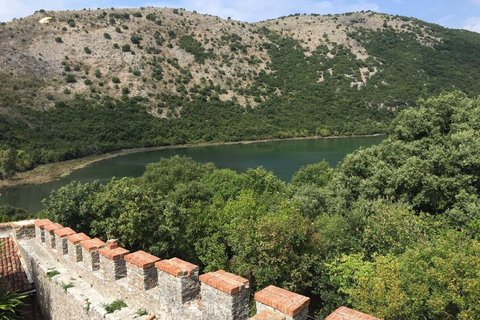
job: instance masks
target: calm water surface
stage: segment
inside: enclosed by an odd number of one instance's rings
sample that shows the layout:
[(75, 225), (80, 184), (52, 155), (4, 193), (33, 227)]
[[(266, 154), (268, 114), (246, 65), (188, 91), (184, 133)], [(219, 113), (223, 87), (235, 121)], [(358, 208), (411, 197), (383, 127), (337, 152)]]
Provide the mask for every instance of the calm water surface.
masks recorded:
[(148, 163), (157, 162), (163, 157), (170, 157), (176, 155), (182, 155), (190, 157), (199, 162), (213, 162), (219, 168), (227, 168), (240, 172), (244, 172), (249, 168), (254, 168), (261, 166), (272, 171), (281, 179), (288, 182), (301, 166), (326, 160), (334, 167), (348, 154), (362, 146), (367, 147), (381, 142), (387, 136), (377, 136), (373, 137), (364, 137), (328, 139), (277, 141), (254, 144), (196, 147), (150, 151), (125, 155), (96, 162), (82, 169), (75, 171), (68, 176), (59, 180), (44, 184), (1, 189), (0, 205), (6, 204), (27, 209), (31, 212), (37, 212), (42, 209), (41, 199), (47, 198), (51, 190), (60, 188), (72, 181), (91, 182), (98, 180), (103, 183), (110, 181), (112, 177), (137, 177), (142, 175)]

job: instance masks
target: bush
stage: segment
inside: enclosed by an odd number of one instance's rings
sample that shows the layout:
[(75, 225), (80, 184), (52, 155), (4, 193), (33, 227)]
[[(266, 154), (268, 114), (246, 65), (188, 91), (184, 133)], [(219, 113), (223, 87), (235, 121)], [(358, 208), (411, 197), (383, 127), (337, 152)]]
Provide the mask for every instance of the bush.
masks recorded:
[(112, 82), (117, 84), (121, 82), (119, 78), (114, 76), (111, 78)]
[(69, 83), (76, 83), (77, 81), (74, 75), (70, 74), (68, 74), (65, 79), (66, 82)]
[(126, 44), (122, 46), (122, 51), (125, 52), (130, 52), (131, 50), (131, 49), (130, 45)]
[(104, 38), (105, 38), (109, 40), (111, 39), (111, 35), (107, 33), (104, 33)]
[(84, 51), (88, 54), (91, 54), (93, 52), (88, 48), (90, 47), (84, 47)]
[(63, 41), (61, 37), (56, 37), (55, 40), (57, 43), (63, 43)]
[[(22, 300), (27, 296), (18, 294), (20, 293), (9, 291), (11, 290), (4, 285), (0, 284), (1, 285), (0, 290), (0, 319), (5, 320), (14, 319), (18, 317), (17, 311), (18, 307), (22, 304)], [(1, 246), (1, 241), (0, 244)]]
[(128, 306), (121, 300), (116, 300), (110, 304), (104, 306), (105, 309), (107, 313), (112, 313), (123, 308)]
[(140, 44), (140, 41), (144, 39), (139, 35), (132, 35), (131, 38), (130, 37), (132, 43), (135, 44)]
[(156, 15), (153, 13), (151, 13), (147, 15), (146, 18), (147, 20), (154, 21), (156, 20)]

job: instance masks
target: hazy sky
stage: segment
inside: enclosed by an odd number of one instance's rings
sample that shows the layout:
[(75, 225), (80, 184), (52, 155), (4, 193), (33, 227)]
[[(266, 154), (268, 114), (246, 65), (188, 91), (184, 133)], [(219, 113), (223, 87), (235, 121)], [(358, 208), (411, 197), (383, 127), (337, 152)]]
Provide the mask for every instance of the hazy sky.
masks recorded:
[(0, 0), (0, 21), (7, 21), (29, 15), (40, 9), (51, 10), (71, 10), (87, 8), (134, 7), (149, 6), (183, 8), (191, 11), (195, 10), (201, 13), (206, 13), (226, 18), (230, 16), (234, 19), (250, 22), (254, 22), (295, 13), (308, 13), (331, 14), (365, 10), (415, 17), (426, 21), (435, 23), (452, 28), (463, 28), (480, 32), (480, 0), (368, 0), (237, 0), (142, 0), (138, 1), (128, 0), (99, 0), (95, 1), (77, 0)]

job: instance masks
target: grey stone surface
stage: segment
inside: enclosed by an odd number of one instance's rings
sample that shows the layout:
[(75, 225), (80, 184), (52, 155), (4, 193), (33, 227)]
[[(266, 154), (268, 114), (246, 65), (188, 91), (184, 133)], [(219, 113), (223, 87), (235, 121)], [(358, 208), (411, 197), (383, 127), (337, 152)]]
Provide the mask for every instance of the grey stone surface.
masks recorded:
[[(57, 247), (65, 259), (60, 259), (56, 250), (51, 248), (51, 239), (47, 233), (46, 241), (42, 246), (40, 230), (31, 228), (31, 236), (35, 232), (35, 239), (18, 239), (19, 249), (27, 264), (26, 268), (32, 274), (37, 290), (40, 303), (47, 319), (91, 319), (95, 320), (106, 319), (118, 320), (135, 319), (143, 320), (145, 316), (140, 317), (135, 313), (139, 310), (145, 310), (151, 314), (156, 314), (157, 320), (248, 320), (248, 306), (249, 292), (248, 287), (233, 295), (228, 294), (203, 283), (200, 285), (197, 272), (190, 276), (177, 277), (153, 267), (143, 269), (122, 259), (112, 260), (99, 254), (98, 250), (86, 251), (80, 244), (74, 245), (65, 238), (57, 240)], [(125, 301), (129, 307), (108, 315), (103, 306), (115, 300)], [(309, 311), (305, 310), (294, 318), (286, 316), (285, 320), (305, 320)], [(55, 269), (61, 273), (48, 280), (47, 272)], [(270, 307), (259, 304), (258, 311)]]
[(248, 312), (249, 290), (245, 289), (233, 295), (228, 294), (220, 290), (218, 290), (206, 284), (201, 283), (202, 309), (202, 320), (218, 319), (229, 320), (241, 320), (248, 319)]
[(45, 231), (44, 229), (37, 226), (35, 226), (35, 234), (37, 239), (41, 242), (45, 242)]
[(129, 262), (126, 263), (127, 269), (127, 273), (130, 284), (139, 290), (148, 290), (153, 288), (157, 286), (158, 280), (157, 270), (155, 266), (152, 266), (144, 269), (137, 266)]
[(67, 255), (68, 253), (67, 237), (62, 237), (55, 235), (55, 247), (57, 251), (57, 252), (60, 256)]
[(98, 250), (94, 249), (96, 250), (89, 251), (82, 247), (82, 257), (84, 264), (84, 265), (87, 270), (94, 271), (99, 270), (100, 259), (99, 256)]
[(74, 244), (70, 242), (67, 239), (68, 252), (68, 256), (70, 261), (76, 263), (82, 261), (82, 248), (80, 244)]
[(185, 318), (184, 312), (186, 308), (185, 304), (193, 301), (199, 298), (200, 284), (198, 278), (198, 271), (189, 277), (177, 277), (160, 270), (158, 270), (158, 303), (156, 306), (156, 313), (162, 315), (159, 319), (172, 319), (170, 320)]
[[(104, 306), (111, 303), (115, 300), (108, 296), (103, 295), (94, 288), (88, 283), (84, 281), (80, 275), (68, 268), (58, 262), (53, 255), (42, 247), (33, 239), (29, 240), (19, 240), (18, 245), (20, 251), (26, 262), (26, 267), (32, 275), (37, 291), (38, 301), (46, 319), (57, 320), (68, 320), (72, 319), (79, 320), (99, 320), (103, 319), (120, 320), (130, 320), (135, 319), (144, 320), (147, 316), (137, 316), (137, 309), (126, 307), (117, 312), (110, 314), (106, 313)], [(47, 271), (56, 270), (61, 273), (49, 279), (47, 276)]]
[(54, 232), (49, 232), (44, 230), (45, 236), (45, 246), (49, 249), (55, 248), (55, 242), (56, 244)]
[(126, 261), (123, 259), (112, 260), (100, 254), (100, 270), (103, 278), (107, 281), (113, 281), (121, 279), (127, 277)]

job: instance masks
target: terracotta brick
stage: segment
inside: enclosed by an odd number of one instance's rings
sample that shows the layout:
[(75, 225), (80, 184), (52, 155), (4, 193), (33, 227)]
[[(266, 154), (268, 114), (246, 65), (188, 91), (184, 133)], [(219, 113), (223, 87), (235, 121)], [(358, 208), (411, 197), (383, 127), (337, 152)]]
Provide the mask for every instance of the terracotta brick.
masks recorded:
[(106, 241), (106, 245), (109, 249), (113, 249), (118, 248), (118, 240), (114, 239), (113, 239)]
[(62, 237), (66, 237), (70, 235), (76, 234), (76, 232), (70, 228), (68, 227), (60, 229), (58, 229), (54, 230), (54, 234), (59, 237), (64, 238)]
[(44, 226), (44, 230), (50, 232), (51, 232), (58, 229), (62, 229), (63, 227), (63, 226), (57, 223), (51, 223), (53, 224), (48, 224)]
[(108, 246), (100, 249), (99, 248), (99, 253), (109, 259), (113, 260), (117, 260), (123, 257), (128, 254), (129, 254), (130, 251), (120, 247), (118, 247), (111, 249)]
[(76, 234), (68, 235), (67, 238), (67, 240), (73, 244), (77, 244), (81, 242), (81, 241), (90, 240), (91, 238), (83, 233), (78, 233)]
[(147, 253), (143, 251), (139, 251), (132, 253), (125, 256), (124, 259), (132, 264), (133, 264), (143, 269), (153, 266), (156, 262), (160, 260), (161, 259), (157, 257)]
[(249, 319), (252, 320), (284, 320), (285, 318), (286, 317), (276, 312), (269, 310), (262, 310), (262, 311), (258, 313), (253, 317)]
[(254, 296), (255, 300), (263, 304), (271, 307), (287, 315), (291, 316), (295, 316), (308, 307), (310, 302), (310, 298), (289, 291), (275, 286), (269, 286), (264, 289), (258, 292)]
[(250, 282), (246, 279), (230, 273), (226, 272), (222, 270), (218, 270), (220, 271), (206, 273), (200, 276), (199, 279), (201, 282), (209, 285), (215, 288), (231, 295), (235, 294), (248, 287)]
[(88, 251), (91, 251), (99, 249), (105, 246), (105, 243), (99, 239), (97, 238), (92, 239), (79, 242), (83, 248)]
[(198, 266), (182, 260), (177, 258), (173, 258), (168, 260), (163, 260), (155, 263), (156, 268), (177, 277), (191, 276), (191, 275), (199, 270)]
[(0, 242), (4, 243), (0, 247), (0, 277), (1, 281), (5, 281), (6, 285), (13, 291), (25, 292), (34, 289), (34, 284), (29, 282), (26, 275), (21, 262), (20, 257), (17, 246), (15, 242), (11, 236), (7, 238), (0, 238)]
[(44, 226), (49, 224), (53, 224), (52, 223), (49, 219), (39, 219), (34, 222), (35, 226), (39, 227), (39, 228), (43, 229)]
[(345, 307), (342, 306), (336, 310), (325, 319), (326, 320), (381, 320), (381, 319), (349, 308)]

